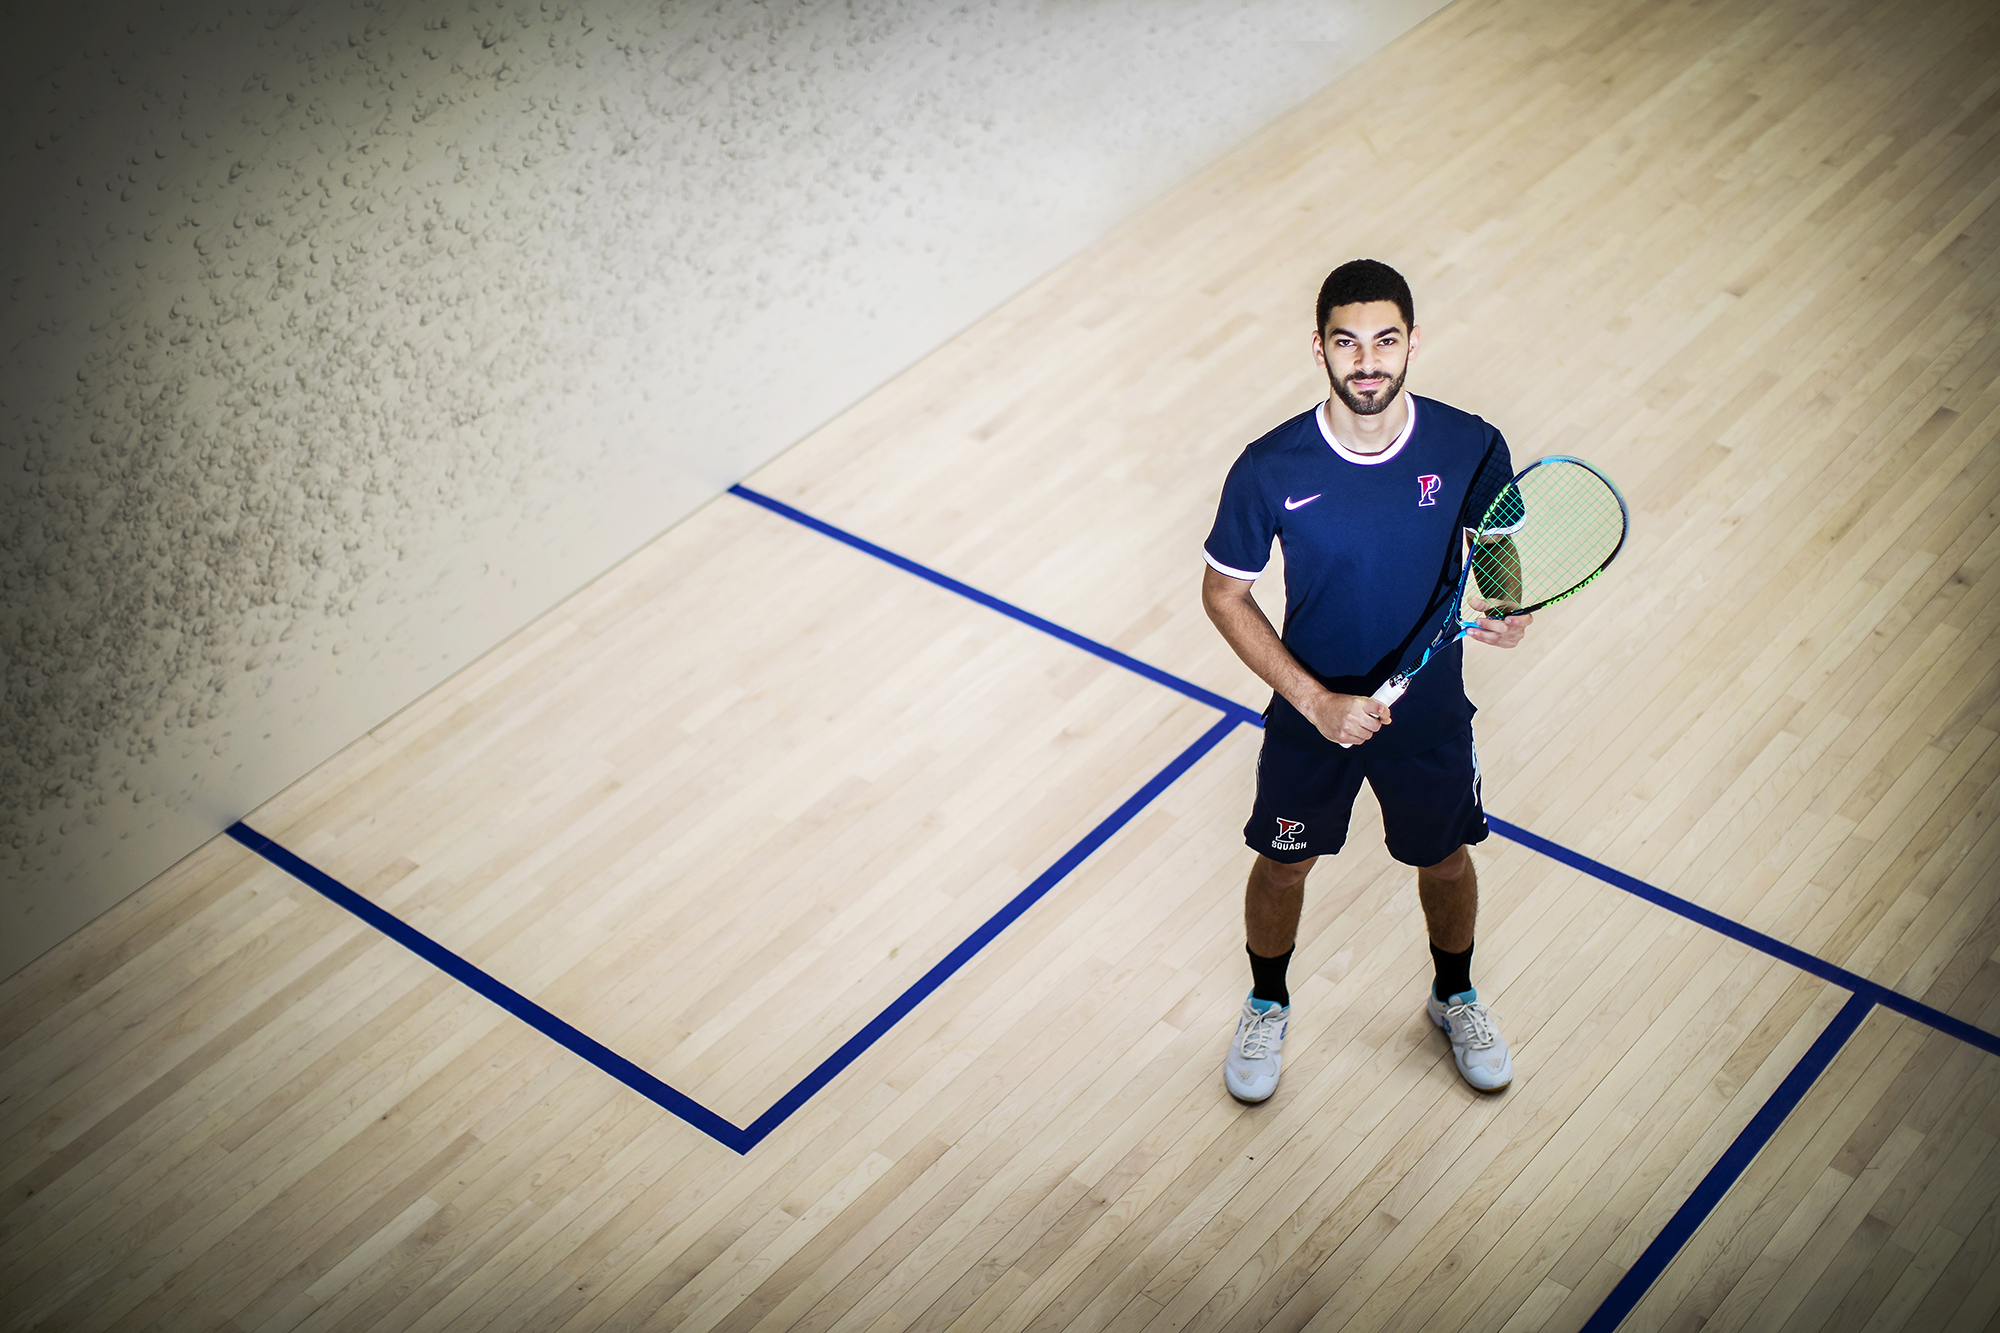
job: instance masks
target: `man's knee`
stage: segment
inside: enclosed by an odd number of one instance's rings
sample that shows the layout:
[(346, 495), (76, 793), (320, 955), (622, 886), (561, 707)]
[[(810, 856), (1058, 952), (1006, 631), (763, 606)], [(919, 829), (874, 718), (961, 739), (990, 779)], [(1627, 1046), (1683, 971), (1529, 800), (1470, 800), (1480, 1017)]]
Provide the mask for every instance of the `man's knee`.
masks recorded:
[(1294, 889), (1302, 885), (1316, 861), (1316, 857), (1292, 863), (1279, 862), (1259, 854), (1251, 876), (1252, 889), (1260, 888), (1279, 891)]

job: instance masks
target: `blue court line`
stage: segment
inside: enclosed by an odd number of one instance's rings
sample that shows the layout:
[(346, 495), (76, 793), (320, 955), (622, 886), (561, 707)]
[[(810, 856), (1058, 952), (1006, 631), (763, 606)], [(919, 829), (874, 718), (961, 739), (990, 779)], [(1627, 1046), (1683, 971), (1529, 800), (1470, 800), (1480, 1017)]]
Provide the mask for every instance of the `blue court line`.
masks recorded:
[(1486, 822), (1496, 832), (1546, 856), (1849, 991), (1862, 998), (1920, 1022), (1990, 1054), (2000, 1055), (2000, 1037), (1904, 994), (1657, 887), (1489, 814)]
[(1695, 1233), (1868, 1014), (1877, 1005), (1917, 1021), (1987, 1053), (2000, 1055), (2000, 1037), (1883, 985), (1490, 814), (1486, 818), (1493, 831), (1585, 874), (1851, 992), (1849, 1000), (1822, 1034), (1588, 1320), (1579, 1333), (1612, 1333)]
[(758, 492), (737, 483), (728, 492), (916, 576), (1215, 709), (1238, 722), (1261, 726), (1260, 712), (1066, 628)]
[(684, 1120), (737, 1150), (742, 1131), (535, 1003), (267, 837), (238, 820), (226, 830), (229, 836), (487, 999)]
[(1068, 875), (1237, 727), (1238, 720), (1226, 717), (1219, 720), (987, 920), (937, 964), (753, 1122), (742, 1129), (641, 1068), (240, 820), (226, 830), (230, 837), (538, 1031), (734, 1151), (746, 1154)]
[(1218, 720), (1200, 737), (961, 943), (866, 1026), (755, 1121), (748, 1131), (753, 1143), (765, 1136), (1010, 925), (1236, 728), (1238, 723), (1229, 717)]
[(1876, 1004), (1872, 998), (1858, 992), (1851, 997), (1660, 1232), (1585, 1323), (1579, 1333), (1612, 1333), (1686, 1244), (1850, 1038)]

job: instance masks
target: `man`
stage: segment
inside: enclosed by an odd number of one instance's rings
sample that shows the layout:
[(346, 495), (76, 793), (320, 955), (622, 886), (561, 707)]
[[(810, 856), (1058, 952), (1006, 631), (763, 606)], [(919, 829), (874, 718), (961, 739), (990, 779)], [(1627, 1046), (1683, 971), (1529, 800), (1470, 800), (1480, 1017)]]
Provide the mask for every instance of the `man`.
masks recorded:
[[(1302, 909), (1304, 881), (1316, 858), (1340, 850), (1360, 783), (1368, 780), (1382, 807), (1388, 851), (1416, 871), (1437, 976), (1425, 1008), (1448, 1037), (1459, 1073), (1476, 1089), (1498, 1092), (1512, 1081), (1512, 1058), (1470, 979), (1478, 885), (1468, 846), (1487, 837), (1459, 644), (1434, 656), (1392, 708), (1368, 697), (1442, 622), (1441, 600), (1455, 587), (1465, 536), (1513, 470), (1500, 432), (1475, 416), (1404, 392), (1404, 380), (1421, 343), (1408, 284), (1392, 267), (1358, 259), (1333, 270), (1319, 293), (1312, 350), (1332, 389), (1328, 399), (1247, 446), (1228, 474), (1205, 553), (1203, 606), (1232, 649), (1273, 689), (1246, 840), (1257, 853), (1246, 888), (1246, 933), (1253, 980), (1225, 1066), (1225, 1086), (1240, 1102), (1262, 1102), (1275, 1092), (1291, 1005), (1285, 977)], [(1276, 537), (1284, 545), (1287, 610), (1282, 638), (1250, 596)], [(1481, 620), (1468, 637), (1502, 648), (1518, 645), (1531, 616)]]

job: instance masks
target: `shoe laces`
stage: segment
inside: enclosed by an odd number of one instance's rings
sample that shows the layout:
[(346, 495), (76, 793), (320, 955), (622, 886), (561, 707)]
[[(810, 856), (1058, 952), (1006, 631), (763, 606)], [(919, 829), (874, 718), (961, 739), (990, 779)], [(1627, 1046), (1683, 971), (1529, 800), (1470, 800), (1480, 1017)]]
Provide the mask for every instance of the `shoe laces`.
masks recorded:
[(1270, 1048), (1279, 1035), (1283, 1020), (1288, 1011), (1283, 1007), (1274, 1007), (1261, 1012), (1252, 1011), (1243, 1031), (1240, 1046), (1243, 1057), (1252, 1060), (1266, 1058), (1270, 1053)]
[(1455, 1031), (1463, 1033), (1463, 1044), (1472, 1049), (1487, 1049), (1497, 1041), (1497, 1034), (1488, 1011), (1482, 1002), (1474, 1001), (1468, 1003), (1454, 1004), (1446, 1009), (1447, 1020), (1455, 1023)]

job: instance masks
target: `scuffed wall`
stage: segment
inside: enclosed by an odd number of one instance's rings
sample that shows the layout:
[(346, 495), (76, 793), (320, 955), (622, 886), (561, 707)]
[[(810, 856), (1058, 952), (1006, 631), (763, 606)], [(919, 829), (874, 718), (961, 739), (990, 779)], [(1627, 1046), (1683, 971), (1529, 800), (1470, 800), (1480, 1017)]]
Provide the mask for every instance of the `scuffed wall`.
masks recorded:
[(9, 195), (0, 389), (4, 709), (0, 716), (0, 976), (8, 973), (1171, 184), (1438, 7), (1438, 0), (1326, 4), (1295, 0), (1089, 0), (943, 5), (911, 0), (828, 3), (200, 3), (8, 7), (4, 87)]

